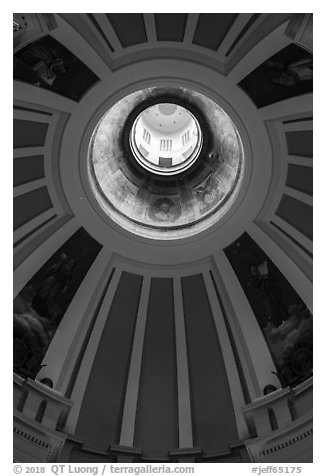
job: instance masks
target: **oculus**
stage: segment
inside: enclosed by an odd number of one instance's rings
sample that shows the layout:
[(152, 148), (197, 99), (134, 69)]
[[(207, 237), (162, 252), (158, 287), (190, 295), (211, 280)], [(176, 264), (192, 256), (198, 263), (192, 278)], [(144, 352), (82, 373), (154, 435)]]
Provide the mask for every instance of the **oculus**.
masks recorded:
[(201, 232), (218, 222), (230, 208), (238, 193), (243, 175), (244, 155), (242, 141), (235, 125), (227, 113), (215, 102), (203, 94), (184, 88), (163, 88), (153, 87), (134, 92), (117, 101), (101, 118), (92, 132), (88, 147), (87, 160), (88, 180), (92, 191), (103, 212), (118, 225), (130, 232), (146, 238), (160, 240), (171, 240), (189, 237)]
[(198, 121), (195, 116), (182, 106), (171, 103), (159, 103), (141, 112), (134, 122), (130, 132), (129, 140), (131, 149), (135, 158), (141, 166), (147, 170), (157, 174), (169, 176), (183, 172), (189, 168), (199, 156), (202, 146), (202, 133)]

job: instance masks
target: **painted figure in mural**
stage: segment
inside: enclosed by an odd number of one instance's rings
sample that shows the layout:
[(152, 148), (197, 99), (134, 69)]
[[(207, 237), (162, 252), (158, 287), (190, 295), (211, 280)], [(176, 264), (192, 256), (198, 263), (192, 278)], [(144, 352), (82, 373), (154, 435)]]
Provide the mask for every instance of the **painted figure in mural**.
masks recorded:
[(239, 153), (239, 147), (238, 140), (236, 135), (231, 133), (229, 133), (224, 136), (222, 140), (222, 144), (221, 148), (224, 156), (225, 154), (228, 159), (238, 157)]
[(37, 86), (44, 86), (51, 87), (57, 77), (65, 75), (67, 72), (63, 59), (57, 56), (56, 52), (48, 48), (46, 48), (38, 44), (30, 44), (14, 56), (14, 76), (20, 79), (24, 80)]
[(264, 328), (264, 333), (272, 350), (275, 361), (278, 365), (278, 371), (276, 374), (279, 378), (283, 386), (289, 385), (293, 385), (311, 376), (313, 365), (313, 329), (312, 314), (304, 304), (292, 304), (289, 308), (289, 316), (286, 322), (277, 328), (275, 328), (271, 325)]
[(33, 377), (40, 370), (42, 359), (51, 337), (53, 331), (48, 318), (40, 317), (23, 299), (18, 304), (16, 301), (16, 311), (20, 308), (23, 312), (14, 312), (13, 320), (14, 328), (14, 332), (13, 347), (14, 345), (13, 357), (14, 369), (24, 376)]
[(276, 374), (282, 386), (296, 385), (312, 375), (313, 322), (312, 314), (293, 288), (280, 271), (248, 235), (244, 234), (226, 250), (227, 256), (240, 281), (248, 300), (266, 340), (275, 364)]
[(81, 227), (31, 279), (23, 288), (15, 298), (13, 304), (13, 357), (14, 371), (25, 378), (35, 378), (43, 365), (44, 357), (58, 326), (89, 268), (102, 247)]
[(217, 202), (219, 195), (218, 183), (214, 176), (211, 174), (203, 185), (195, 189), (195, 194), (200, 204), (200, 210), (203, 214), (215, 202)]
[(266, 261), (258, 265), (253, 263), (249, 266), (250, 276), (251, 274), (250, 282), (251, 286), (255, 287), (262, 297), (269, 308), (269, 318), (273, 325), (276, 327), (280, 326), (288, 317), (288, 312), (282, 296), (282, 290), (277, 283), (269, 271), (268, 266), (268, 262)]
[[(60, 318), (62, 313), (55, 302), (61, 293), (65, 294), (72, 276), (75, 263), (75, 259), (62, 252), (56, 262), (48, 269), (44, 278), (36, 291), (29, 300), (26, 294), (25, 298), (19, 296), (15, 299), (14, 306), (14, 368), (23, 375), (34, 378), (40, 369), (45, 352), (58, 324), (57, 320)], [(34, 291), (31, 286), (30, 292)]]
[(289, 87), (293, 86), (301, 82), (305, 81), (312, 80), (313, 76), (313, 62), (312, 58), (306, 58), (289, 63), (285, 65), (279, 62), (272, 60), (265, 61), (265, 65), (273, 71), (275, 75), (272, 79), (273, 82), (282, 86)]
[(174, 201), (168, 198), (163, 198), (155, 201), (153, 205), (150, 210), (150, 215), (153, 220), (157, 221), (170, 222), (174, 222), (179, 218), (180, 214), (180, 209), (176, 205)]
[(38, 289), (33, 299), (32, 304), (33, 309), (41, 316), (50, 316), (53, 305), (56, 299), (60, 293), (64, 294), (67, 290), (72, 277), (74, 268), (76, 263), (74, 258), (68, 256), (64, 253), (62, 253), (58, 262), (53, 265), (48, 271), (42, 283)]

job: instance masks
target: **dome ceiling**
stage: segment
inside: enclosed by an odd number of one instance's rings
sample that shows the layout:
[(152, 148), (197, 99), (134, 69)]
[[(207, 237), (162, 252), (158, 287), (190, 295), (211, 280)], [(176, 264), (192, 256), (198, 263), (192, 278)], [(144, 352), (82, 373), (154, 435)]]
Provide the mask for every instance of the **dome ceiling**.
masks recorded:
[[(98, 202), (107, 215), (120, 225), (128, 230), (145, 237), (157, 239), (171, 239), (182, 238), (201, 231), (217, 221), (229, 209), (240, 186), (244, 161), (244, 152), (239, 134), (230, 117), (214, 102), (202, 94), (183, 88), (157, 88), (153, 87), (137, 91), (125, 97), (112, 106), (99, 122), (93, 132), (88, 151), (88, 172), (91, 188)], [(164, 131), (163, 137), (174, 132), (170, 151), (158, 151), (160, 161), (171, 160), (171, 169), (177, 168), (175, 177), (166, 177), (170, 171), (168, 166), (160, 168), (160, 164), (152, 168), (147, 156), (152, 146), (148, 142), (154, 143), (160, 120)], [(142, 156), (146, 169), (140, 171), (137, 162), (142, 163), (137, 157), (134, 150), (127, 147), (129, 133), (134, 138), (134, 123), (139, 127), (139, 120), (143, 118), (143, 136), (139, 139), (138, 152)], [(193, 147), (188, 129), (193, 121), (190, 112), (180, 105), (189, 107), (197, 118), (197, 141)], [(184, 160), (180, 160), (178, 154), (173, 149), (173, 142), (188, 137), (189, 143), (184, 139)], [(203, 135), (203, 146), (199, 149), (198, 140)], [(173, 127), (179, 115), (182, 115), (178, 126)], [(188, 167), (185, 171), (184, 161)]]
[[(287, 23), (292, 14), (95, 14), (54, 14), (57, 26), (45, 36), (17, 51), (14, 87), (14, 374), (16, 384), (29, 377), (19, 401), (15, 392), (19, 424), (31, 416), (37, 400), (52, 391), (42, 387), (43, 378), (53, 383), (55, 401), (63, 399), (72, 406), (61, 433), (64, 437), (62, 461), (241, 462), (252, 456), (250, 444), (265, 442), (259, 451), (280, 446), (279, 452), (265, 453), (273, 459), (296, 448), (298, 461), (302, 461), (301, 434), (310, 434), (310, 393), (312, 382), (312, 166), (312, 58), (288, 36)], [(34, 61), (44, 49), (54, 51), (64, 62), (68, 72), (50, 84), (35, 80)], [(255, 411), (269, 419), (274, 407), (277, 430), (261, 437), (254, 429)], [(51, 400), (43, 416), (37, 411), (34, 425), (43, 439), (46, 417), (52, 418)], [(281, 390), (270, 397), (264, 393), (270, 388)], [(27, 64), (26, 53), (33, 53), (33, 64)], [(291, 75), (293, 85), (278, 80)], [(36, 390), (26, 399), (26, 388)]]
[(181, 132), (189, 125), (191, 118), (185, 109), (180, 106), (170, 103), (161, 103), (147, 109), (143, 117), (144, 124), (161, 135), (169, 135)]
[[(181, 106), (171, 103), (159, 103), (142, 111), (135, 120), (131, 128), (129, 135), (129, 141), (132, 154), (139, 164), (149, 171), (160, 175), (171, 176), (182, 172), (189, 168), (197, 159), (202, 147), (202, 133), (198, 122), (194, 115)], [(170, 118), (166, 118), (160, 112), (160, 108), (166, 112), (170, 111)], [(164, 130), (157, 130), (162, 127)]]

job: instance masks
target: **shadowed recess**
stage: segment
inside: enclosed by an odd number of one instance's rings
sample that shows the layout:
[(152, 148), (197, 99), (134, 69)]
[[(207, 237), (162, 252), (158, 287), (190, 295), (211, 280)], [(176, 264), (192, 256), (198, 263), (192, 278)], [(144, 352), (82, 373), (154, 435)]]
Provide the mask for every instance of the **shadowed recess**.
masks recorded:
[(232, 13), (214, 14), (210, 13), (204, 14), (200, 14), (195, 33), (193, 40), (193, 43), (216, 51), (239, 14)]
[(157, 41), (183, 41), (186, 25), (188, 14), (182, 13), (161, 13), (159, 14), (155, 14), (155, 21), (157, 37)]
[(107, 13), (106, 15), (115, 31), (116, 34), (122, 46), (125, 47), (131, 46), (137, 44), (146, 42), (147, 40), (144, 21), (142, 13), (119, 13), (109, 14)]
[(43, 155), (34, 156), (22, 157), (14, 158), (13, 167), (13, 181), (14, 187), (36, 180), (44, 177), (44, 170)]
[(312, 129), (307, 131), (296, 131), (286, 132), (286, 138), (288, 150), (289, 155), (293, 155), (309, 157), (313, 158), (313, 133)]
[(76, 434), (86, 440), (86, 444), (97, 449), (107, 449), (110, 444), (117, 444), (119, 439), (126, 384), (135, 325), (142, 281), (142, 277), (131, 273), (123, 272), (111, 306), (108, 311), (108, 315), (89, 378), (76, 429)]
[(202, 275), (190, 276), (182, 279), (182, 288), (185, 318), (189, 365), (194, 446), (201, 447), (206, 450), (217, 451), (225, 451), (229, 449), (229, 444), (235, 442), (238, 438), (231, 396), (222, 353), (217, 335), (207, 294)]
[(82, 97), (99, 79), (96, 74), (69, 50), (52, 36), (43, 36), (33, 42), (28, 44), (14, 54), (14, 58), (13, 69), (14, 79), (24, 82), (61, 95), (78, 102)]
[(286, 185), (292, 188), (307, 194), (311, 196), (313, 195), (313, 168), (294, 164), (289, 164), (288, 168), (288, 172), (287, 176)]
[(14, 198), (13, 205), (13, 219), (14, 231), (39, 215), (43, 213), (52, 207), (52, 203), (50, 197), (48, 193), (47, 187), (42, 187), (37, 189), (18, 196)]
[(14, 148), (32, 147), (43, 146), (45, 143), (46, 135), (48, 128), (48, 124), (39, 122), (22, 120), (18, 119), (14, 119), (13, 126), (13, 144)]
[(165, 452), (166, 457), (168, 450), (178, 446), (178, 421), (177, 398), (177, 385), (175, 343), (174, 318), (173, 289), (172, 279), (158, 278), (152, 278), (147, 316), (147, 321), (143, 352), (143, 357), (136, 420), (134, 445), (141, 448), (150, 455), (161, 455)]
[(313, 59), (312, 54), (300, 47), (292, 43), (264, 61), (264, 62), (242, 80), (239, 85), (248, 95), (258, 108), (266, 106), (280, 101), (312, 92), (313, 84)]
[(35, 378), (41, 368), (43, 359), (54, 335), (67, 309), (75, 295), (85, 276), (101, 248), (100, 244), (89, 235), (84, 228), (80, 228), (47, 260), (14, 299), (13, 307), (14, 345), (13, 359), (14, 371), (24, 377)]
[(312, 370), (312, 315), (290, 283), (252, 238), (247, 233), (243, 233), (237, 240), (224, 249), (225, 253), (240, 283), (259, 324), (274, 361), (281, 387), (294, 386), (311, 376)]
[(283, 196), (276, 212), (276, 215), (280, 217), (299, 231), (305, 236), (311, 240), (312, 240), (313, 236), (313, 209), (311, 206), (304, 203), (287, 195), (283, 195)]

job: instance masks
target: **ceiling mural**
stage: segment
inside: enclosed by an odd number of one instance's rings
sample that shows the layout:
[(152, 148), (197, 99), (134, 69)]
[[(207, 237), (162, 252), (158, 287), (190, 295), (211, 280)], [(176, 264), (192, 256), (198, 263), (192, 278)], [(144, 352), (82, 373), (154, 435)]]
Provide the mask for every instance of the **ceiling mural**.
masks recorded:
[[(128, 230), (150, 238), (161, 239), (171, 239), (184, 237), (200, 231), (215, 223), (232, 203), (236, 195), (242, 175), (244, 154), (240, 136), (230, 117), (214, 102), (200, 93), (183, 88), (172, 89), (148, 88), (126, 96), (111, 107), (98, 123), (92, 135), (88, 151), (88, 172), (91, 189), (105, 213), (117, 223)], [(198, 112), (200, 134), (203, 134), (204, 145), (187, 170), (175, 175), (172, 180), (160, 175), (141, 168), (141, 174), (133, 152), (127, 147), (125, 138), (133, 111), (144, 105), (143, 111), (154, 103), (159, 103), (160, 97), (164, 97), (164, 104), (176, 102), (186, 108), (192, 108), (192, 114)], [(160, 133), (156, 124), (151, 130), (151, 123), (147, 123), (143, 136), (145, 141), (141, 150), (150, 149), (148, 131), (151, 131), (151, 139), (173, 137), (174, 141), (178, 140), (178, 130), (173, 136), (173, 128), (167, 126), (164, 116), (165, 132)], [(181, 134), (186, 134), (184, 127)]]
[(209, 13), (96, 13), (14, 14), (14, 132), (14, 252), (13, 347), (14, 396), (14, 460), (40, 462), (169, 463), (221, 463), (289, 461), (302, 463), (312, 459), (313, 321), (312, 306), (313, 116), (312, 14)]
[(278, 378), (283, 387), (290, 385), (296, 385), (312, 375), (313, 320), (312, 314), (287, 280), (275, 265), (248, 234), (245, 233), (225, 249), (225, 253), (241, 284), (264, 335), (276, 365)]
[(47, 365), (42, 363), (44, 357), (54, 335), (67, 309), (87, 272), (101, 249), (101, 245), (88, 234), (84, 229), (80, 228), (40, 269), (30, 280), (15, 298), (13, 304), (13, 323), (14, 327), (13, 336), (13, 359), (14, 371), (24, 377), (35, 378), (42, 366)]
[(273, 103), (304, 94), (311, 93), (313, 88), (313, 55), (308, 51), (301, 47), (294, 44), (290, 44), (265, 61), (238, 84), (245, 91), (258, 107), (263, 107)]
[(99, 79), (94, 72), (70, 51), (54, 38), (50, 36), (44, 36), (38, 40), (28, 44), (15, 53), (13, 60), (13, 75), (15, 80), (25, 82), (34, 86), (49, 90), (67, 97), (78, 102), (83, 96)]

